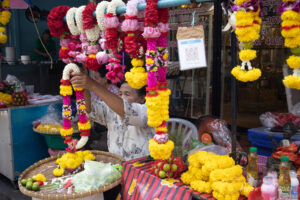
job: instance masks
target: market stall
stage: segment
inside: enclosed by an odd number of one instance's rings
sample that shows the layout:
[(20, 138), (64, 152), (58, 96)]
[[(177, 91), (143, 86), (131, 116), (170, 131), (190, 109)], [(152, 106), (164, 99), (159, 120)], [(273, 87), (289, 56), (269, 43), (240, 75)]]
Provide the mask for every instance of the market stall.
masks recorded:
[[(167, 78), (168, 56), (167, 41), (169, 30), (168, 24), (169, 18), (168, 8), (192, 2), (186, 0), (162, 1), (151, 0), (145, 1), (131, 0), (126, 4), (120, 0), (114, 0), (110, 2), (103, 1), (98, 4), (93, 3), (77, 8), (71, 8), (67, 6), (59, 6), (51, 10), (48, 17), (48, 24), (51, 34), (60, 39), (60, 57), (66, 65), (62, 74), (60, 93), (63, 99), (62, 122), (59, 132), (64, 141), (66, 153), (40, 161), (25, 170), (19, 180), (19, 186), (24, 194), (36, 198), (61, 199), (66, 198), (70, 199), (94, 197), (122, 182), (122, 199), (220, 199), (245, 199), (261, 188), (261, 196), (277, 197), (277, 188), (279, 197), (290, 198), (298, 188), (295, 179), (295, 172), (290, 174), (290, 165), (293, 170), (297, 169), (299, 157), (297, 144), (286, 139), (269, 158), (258, 156), (256, 147), (251, 147), (248, 156), (239, 146), (236, 140), (236, 79), (243, 82), (251, 82), (260, 78), (262, 71), (249, 62), (257, 57), (252, 45), (259, 37), (261, 18), (260, 12), (261, 6), (259, 1), (238, 1), (229, 7), (235, 12), (236, 24), (232, 24), (241, 46), (239, 57), (242, 63), (233, 68), (232, 107), (232, 136), (221, 120), (217, 121), (217, 126), (208, 128), (206, 132), (200, 134), (198, 140), (192, 140), (187, 149), (175, 157), (173, 149), (181, 148), (193, 133), (186, 131), (189, 126), (181, 124), (172, 128), (172, 134), (168, 126), (169, 118), (169, 101), (170, 91)], [(120, 157), (110, 153), (82, 150), (89, 140), (91, 125), (90, 118), (98, 110), (102, 114), (111, 118), (100, 120), (106, 123), (116, 122), (110, 128), (122, 135), (123, 128), (130, 124), (139, 123), (140, 118), (147, 120), (141, 127), (152, 128), (153, 132), (141, 148), (147, 148), (147, 152), (150, 156), (132, 160), (135, 154), (143, 152), (135, 143), (131, 145), (127, 140), (130, 140), (129, 134), (116, 140), (117, 145), (109, 150), (128, 158), (126, 162)], [(96, 108), (87, 101), (86, 88), (93, 83), (84, 72), (88, 70), (94, 72), (102, 67), (107, 69), (106, 78), (113, 83), (118, 83), (125, 79), (130, 87), (137, 90), (147, 86), (145, 103), (147, 107), (146, 116), (141, 117), (132, 104), (137, 103), (123, 101), (120, 97), (109, 94), (98, 85), (100, 89), (95, 91), (115, 114), (111, 114), (103, 105)], [(186, 65), (194, 67), (205, 60), (203, 27), (192, 24), (191, 28), (182, 27), (181, 37), (177, 34), (179, 49), (184, 52), (179, 61), (185, 60)], [(78, 122), (79, 138), (75, 138), (72, 123), (72, 108), (71, 99), (75, 93)], [(293, 88), (299, 79), (297, 69), (293, 76), (286, 79), (284, 83)], [(236, 64), (236, 50), (235, 35), (232, 34), (233, 57), (231, 63)], [(125, 52), (129, 55), (132, 68), (125, 71)], [(299, 16), (299, 10), (293, 12), (290, 17)], [(144, 141), (137, 134), (133, 141)], [(221, 61), (219, 57), (213, 60), (215, 64)], [(124, 106), (119, 110), (115, 108), (116, 104)], [(123, 115), (122, 123), (118, 124), (119, 117)], [(269, 163), (276, 164), (268, 169)], [(109, 99), (116, 103), (111, 106)], [(131, 134), (135, 134), (135, 129), (131, 129)], [(276, 171), (280, 171), (278, 180)], [(215, 40), (213, 47), (218, 47)], [(118, 160), (110, 160), (111, 156)], [(196, 44), (201, 44), (202, 50)], [(88, 115), (88, 108), (92, 114)], [(298, 49), (292, 52), (299, 53)], [(122, 151), (116, 151), (121, 147)], [(108, 172), (103, 168), (109, 168)], [(218, 4), (215, 9), (220, 8)]]

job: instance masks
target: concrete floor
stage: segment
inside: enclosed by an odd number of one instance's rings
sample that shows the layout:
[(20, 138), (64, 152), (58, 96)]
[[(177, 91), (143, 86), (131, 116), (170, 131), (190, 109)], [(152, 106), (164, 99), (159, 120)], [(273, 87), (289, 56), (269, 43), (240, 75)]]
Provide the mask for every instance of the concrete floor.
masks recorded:
[(1, 174), (0, 175), (0, 200), (30, 200), (31, 198), (24, 195), (15, 187), (17, 187), (17, 183), (13, 183), (7, 178)]

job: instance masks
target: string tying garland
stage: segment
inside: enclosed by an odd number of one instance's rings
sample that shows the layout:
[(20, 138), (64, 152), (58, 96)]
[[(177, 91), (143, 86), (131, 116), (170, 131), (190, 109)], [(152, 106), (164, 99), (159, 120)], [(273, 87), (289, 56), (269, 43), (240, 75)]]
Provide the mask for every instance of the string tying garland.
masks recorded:
[(236, 11), (235, 18), (236, 16), (236, 27), (235, 32), (239, 41), (242, 43), (242, 49), (239, 53), (239, 57), (243, 64), (237, 66), (232, 69), (231, 74), (238, 80), (244, 82), (254, 81), (258, 79), (261, 75), (261, 70), (257, 68), (253, 68), (250, 61), (256, 58), (256, 50), (253, 50), (253, 42), (259, 38), (260, 27), (261, 21), (260, 14), (261, 16), (261, 4), (260, 0), (237, 0), (232, 8), (233, 11)]
[(285, 76), (283, 82), (286, 87), (294, 89), (300, 90), (300, 0), (283, 0), (278, 10), (281, 15), (282, 22), (281, 27), (281, 33), (284, 38), (285, 42), (285, 46), (291, 49), (292, 55), (286, 61), (288, 65), (293, 71), (292, 75)]

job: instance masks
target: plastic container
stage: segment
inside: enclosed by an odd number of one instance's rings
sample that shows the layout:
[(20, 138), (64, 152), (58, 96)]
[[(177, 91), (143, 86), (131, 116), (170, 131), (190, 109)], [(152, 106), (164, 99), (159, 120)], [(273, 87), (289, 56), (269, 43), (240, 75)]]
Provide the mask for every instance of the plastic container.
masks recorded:
[(289, 159), (287, 156), (283, 156), (281, 157), (280, 170), (279, 180), (278, 193), (278, 199), (281, 200), (290, 200), (291, 187), (290, 170)]
[(258, 181), (258, 175), (257, 158), (257, 148), (255, 147), (250, 147), (250, 153), (248, 157), (247, 175), (247, 180), (248, 184), (252, 185), (253, 187), (257, 187)]
[[(249, 129), (248, 132), (248, 139), (251, 143), (251, 146), (257, 147), (258, 149), (257, 155), (258, 154), (259, 155), (270, 156), (272, 153), (272, 149), (276, 148), (276, 147), (271, 140), (271, 135), (275, 140), (278, 145), (283, 138), (283, 133), (279, 132), (272, 132), (271, 133), (270, 128), (263, 127), (259, 127), (261, 128), (257, 128)], [(296, 135), (292, 136), (291, 140), (296, 142), (298, 145), (300, 141), (300, 135), (298, 132)]]
[(276, 200), (277, 194), (276, 196), (277, 191), (275, 185), (273, 183), (273, 177), (269, 176), (265, 176), (263, 179), (263, 183), (261, 187), (261, 195), (263, 200)]
[(298, 194), (299, 180), (298, 180), (296, 171), (290, 171), (291, 185), (291, 200), (298, 200)]
[[(67, 148), (67, 144), (64, 143), (64, 139), (60, 136), (62, 135), (42, 134), (44, 137), (48, 147), (49, 148), (61, 150), (65, 150), (63, 149)], [(80, 133), (75, 133), (74, 132), (73, 137), (76, 139), (80, 139)]]

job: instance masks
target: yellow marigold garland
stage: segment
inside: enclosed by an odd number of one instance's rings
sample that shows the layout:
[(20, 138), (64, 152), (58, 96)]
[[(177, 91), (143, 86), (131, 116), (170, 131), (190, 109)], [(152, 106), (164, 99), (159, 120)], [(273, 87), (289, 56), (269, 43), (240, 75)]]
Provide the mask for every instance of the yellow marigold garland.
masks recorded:
[(259, 33), (260, 31), (261, 18), (260, 17), (260, 6), (257, 0), (255, 3), (257, 7), (256, 10), (252, 4), (247, 7), (246, 3), (250, 2), (250, 0), (236, 0), (236, 4), (233, 8), (236, 12), (235, 16), (236, 18), (236, 27), (235, 31), (238, 40), (242, 43), (243, 49), (239, 52), (239, 57), (242, 62), (241, 66), (237, 66), (232, 69), (231, 74), (238, 80), (244, 82), (254, 81), (258, 79), (261, 75), (261, 71), (257, 68), (253, 68), (250, 61), (256, 58), (256, 51), (252, 49), (252, 43), (260, 37)]
[(2, 12), (1, 10), (0, 15), (0, 43), (3, 44), (7, 42), (7, 37), (5, 27), (8, 24), (11, 17), (11, 13), (9, 9), (10, 5), (10, 4), (9, 0), (3, 0), (1, 3)]
[[(282, 21), (281, 28), (282, 29), (281, 33), (284, 38), (284, 45), (289, 48), (291, 48), (291, 51), (293, 55), (289, 56), (286, 60), (287, 63), (290, 68), (293, 69), (293, 74), (285, 77), (284, 76), (283, 83), (286, 87), (300, 90), (300, 14), (300, 10), (297, 6), (298, 3), (293, 0), (283, 0), (279, 10), (281, 13), (281, 17)], [(291, 7), (292, 7), (297, 9), (291, 9)]]
[(171, 155), (172, 151), (174, 147), (174, 143), (170, 140), (169, 140), (164, 144), (158, 144), (154, 139), (150, 139), (149, 142), (149, 146), (150, 156), (156, 159), (167, 160)]
[(237, 200), (241, 194), (247, 197), (254, 188), (246, 183), (246, 179), (242, 174), (243, 171), (241, 166), (235, 164), (234, 160), (228, 156), (222, 156), (207, 152), (203, 151), (200, 151), (193, 154), (188, 157), (189, 166), (188, 171), (181, 175), (181, 179), (184, 184), (189, 185), (195, 190), (201, 193), (213, 193), (213, 196), (217, 199), (230, 199)]

